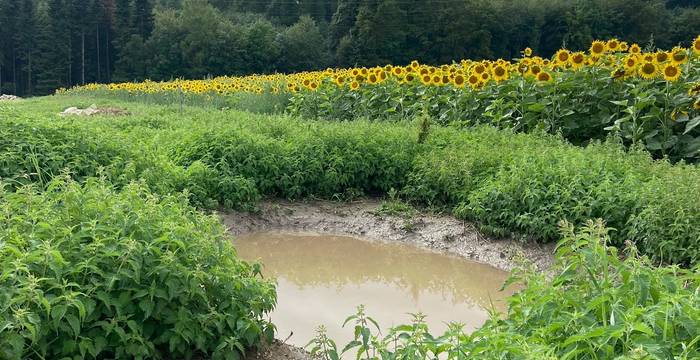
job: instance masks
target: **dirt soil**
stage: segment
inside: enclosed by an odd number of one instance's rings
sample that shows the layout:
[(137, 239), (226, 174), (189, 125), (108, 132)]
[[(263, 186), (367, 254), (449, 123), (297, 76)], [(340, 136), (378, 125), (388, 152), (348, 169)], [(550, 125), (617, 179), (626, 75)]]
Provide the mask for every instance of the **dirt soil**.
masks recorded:
[(114, 107), (99, 107), (94, 104), (85, 109), (81, 109), (76, 107), (70, 107), (58, 114), (61, 116), (68, 116), (72, 115), (79, 116), (108, 115), (115, 116), (120, 116), (129, 115), (130, 113), (126, 110)]
[(553, 262), (553, 245), (544, 245), (524, 243), (510, 239), (495, 240), (480, 233), (473, 224), (455, 218), (449, 215), (437, 215), (418, 212), (410, 217), (400, 216), (377, 215), (376, 210), (382, 205), (380, 200), (363, 200), (350, 202), (311, 201), (307, 202), (266, 201), (259, 204), (259, 211), (255, 213), (228, 211), (220, 215), (232, 235), (269, 230), (299, 231), (352, 236), (370, 240), (408, 244), (488, 264), (503, 270), (509, 271), (518, 265), (518, 259), (523, 258), (533, 263), (541, 270), (549, 269)]
[(0, 94), (0, 101), (14, 101), (21, 100), (21, 98), (17, 96), (13, 95), (4, 94)]
[(276, 339), (272, 344), (265, 346), (260, 350), (246, 354), (246, 360), (279, 360), (283, 359), (298, 360), (311, 360), (312, 358), (307, 352), (302, 349), (284, 343)]

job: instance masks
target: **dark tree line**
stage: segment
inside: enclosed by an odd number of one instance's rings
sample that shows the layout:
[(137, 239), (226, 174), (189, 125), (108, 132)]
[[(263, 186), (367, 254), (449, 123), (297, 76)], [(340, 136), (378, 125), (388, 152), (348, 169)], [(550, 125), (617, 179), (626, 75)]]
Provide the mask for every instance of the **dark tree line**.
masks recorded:
[(546, 57), (562, 46), (572, 49), (586, 49), (593, 39), (614, 37), (665, 48), (688, 42), (700, 32), (700, 0), (223, 0), (0, 0), (0, 92), (27, 96), (51, 93), (54, 89), (93, 82), (138, 81), (148, 78), (159, 80), (177, 77), (199, 78), (207, 76), (310, 70), (334, 66), (371, 65), (389, 63), (404, 64), (414, 59), (428, 63), (445, 63), (465, 58), (513, 58), (527, 45)]

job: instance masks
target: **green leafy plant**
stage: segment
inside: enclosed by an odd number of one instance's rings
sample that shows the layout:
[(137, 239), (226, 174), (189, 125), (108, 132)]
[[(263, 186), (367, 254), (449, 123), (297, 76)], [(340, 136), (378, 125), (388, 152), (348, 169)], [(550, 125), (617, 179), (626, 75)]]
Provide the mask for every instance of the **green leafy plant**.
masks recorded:
[(119, 189), (138, 179), (157, 195), (186, 192), (191, 204), (204, 209), (228, 208), (251, 209), (263, 197), (347, 199), (363, 196), (389, 196), (378, 212), (410, 217), (412, 204), (450, 211), (457, 217), (477, 223), (481, 230), (496, 236), (510, 236), (529, 241), (550, 242), (558, 240), (558, 222), (564, 219), (581, 226), (589, 218), (602, 218), (617, 231), (611, 233), (612, 244), (622, 247), (627, 239), (655, 261), (693, 266), (700, 258), (700, 227), (694, 226), (700, 218), (700, 170), (694, 165), (654, 160), (640, 144), (628, 150), (620, 140), (613, 139), (574, 147), (560, 135), (550, 135), (542, 130), (527, 134), (484, 125), (465, 128), (433, 127), (423, 143), (417, 144), (415, 124), (359, 121), (348, 123), (304, 120), (286, 116), (264, 116), (230, 110), (224, 112), (188, 106), (181, 114), (178, 107), (117, 103), (110, 104), (128, 108), (133, 115), (123, 117), (57, 120), (56, 112), (75, 97), (64, 96), (38, 99), (0, 110), (0, 176), (13, 190), (25, 184), (46, 184), (56, 175), (68, 174), (79, 183), (92, 176), (103, 176)]
[[(609, 229), (600, 221), (591, 221), (578, 230), (565, 221), (561, 225), (562, 238), (557, 247), (557, 263), (550, 274), (544, 274), (526, 265), (515, 271), (503, 287), (516, 284), (523, 288), (508, 299), (508, 310), (505, 315), (492, 312), (490, 320), (471, 334), (465, 334), (462, 324), (451, 324), (444, 334), (432, 335), (420, 314), (414, 315), (413, 323), (391, 327), (386, 336), (372, 335), (371, 327), (379, 329), (379, 325), (361, 319), (369, 319), (361, 309), (351, 318), (356, 320), (355, 339), (347, 344), (346, 349), (358, 349), (356, 359), (469, 359), (473, 358), (496, 359), (694, 359), (700, 356), (700, 269), (682, 269), (676, 266), (656, 267), (629, 242), (623, 252), (610, 245)], [(316, 353), (325, 354), (322, 348), (317, 348)]]
[(260, 268), (238, 260), (217, 218), (201, 214), (189, 206), (184, 196), (154, 196), (141, 184), (130, 184), (117, 193), (104, 180), (88, 179), (82, 186), (61, 176), (47, 183), (45, 192), (38, 192), (36, 187), (26, 186), (9, 193), (4, 185), (0, 196), (0, 357), (4, 359), (89, 358), (161, 358), (166, 359), (205, 356), (218, 359), (239, 359), (246, 349), (272, 337), (274, 327), (264, 319), (275, 304), (276, 296), (273, 284), (258, 278)]

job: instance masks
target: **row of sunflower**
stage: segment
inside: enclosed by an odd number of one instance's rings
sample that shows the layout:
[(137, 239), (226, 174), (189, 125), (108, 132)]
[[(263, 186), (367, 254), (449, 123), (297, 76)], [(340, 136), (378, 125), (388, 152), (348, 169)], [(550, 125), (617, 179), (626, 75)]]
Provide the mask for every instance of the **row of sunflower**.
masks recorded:
[(281, 74), (234, 77), (227, 76), (204, 80), (178, 80), (163, 82), (148, 81), (137, 83), (91, 84), (76, 88), (73, 91), (105, 90), (148, 94), (166, 92), (229, 94), (242, 92), (253, 93), (288, 91), (294, 93), (303, 90), (317, 91), (326, 83), (355, 90), (365, 85), (375, 85), (390, 81), (400, 85), (419, 84), (430, 86), (453, 86), (459, 88), (468, 86), (474, 89), (480, 89), (492, 82), (499, 83), (514, 77), (523, 77), (542, 82), (551, 82), (555, 77), (564, 73), (590, 68), (604, 68), (609, 70), (611, 77), (622, 79), (638, 77), (649, 80), (662, 78), (667, 81), (678, 81), (684, 72), (683, 65), (698, 58), (700, 53), (700, 35), (693, 41), (691, 49), (677, 47), (669, 51), (660, 50), (644, 52), (638, 44), (631, 44), (615, 39), (593, 42), (588, 52), (574, 52), (564, 49), (558, 51), (551, 59), (534, 56), (530, 47), (524, 50), (521, 58), (511, 61), (501, 59), (494, 61), (479, 61), (463, 60), (458, 63), (439, 66), (424, 65), (415, 60), (406, 66), (387, 66), (369, 68), (331, 69), (285, 75)]
[(614, 39), (593, 42), (587, 51), (558, 50), (551, 58), (537, 56), (529, 47), (523, 50), (520, 57), (512, 60), (467, 60), (436, 66), (413, 61), (406, 65), (391, 65), (282, 74), (256, 75), (195, 80), (151, 81), (102, 85), (93, 84), (69, 90), (73, 92), (106, 92), (128, 97), (166, 97), (166, 102), (178, 98), (202, 99), (216, 105), (234, 103), (240, 94), (278, 94), (277, 98), (290, 99), (286, 109), (293, 115), (334, 120), (352, 120), (363, 117), (376, 120), (412, 118), (426, 112), (439, 123), (467, 126), (482, 123), (525, 131), (541, 129), (562, 134), (573, 142), (585, 143), (593, 139), (603, 139), (611, 132), (616, 132), (628, 143), (643, 142), (653, 154), (680, 159), (700, 159), (700, 95), (694, 89), (700, 81), (700, 35), (689, 48), (678, 47), (668, 50), (646, 48)]

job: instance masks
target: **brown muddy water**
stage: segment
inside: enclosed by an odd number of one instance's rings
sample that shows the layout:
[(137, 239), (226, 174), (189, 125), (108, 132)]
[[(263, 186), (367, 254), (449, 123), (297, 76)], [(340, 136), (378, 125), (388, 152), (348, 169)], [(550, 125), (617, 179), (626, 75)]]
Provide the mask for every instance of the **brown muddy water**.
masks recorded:
[(278, 326), (277, 338), (284, 339), (293, 333), (287, 342), (297, 346), (304, 346), (314, 335), (318, 325), (325, 325), (331, 338), (335, 339), (341, 349), (352, 337), (352, 324), (342, 329), (341, 324), (347, 316), (354, 313), (357, 305), (364, 304), (368, 315), (376, 319), (385, 331), (389, 326), (411, 322), (410, 313), (423, 312), (433, 334), (446, 330), (448, 321), (465, 323), (465, 330), (470, 331), (482, 325), (488, 317), (487, 310), (493, 306), (500, 311), (505, 308), (504, 298), (511, 293), (498, 291), (509, 274), (491, 266), (410, 246), (369, 241), (343, 236), (282, 232), (260, 232), (238, 236), (233, 242), (241, 258), (263, 263), (263, 275), (277, 280), (278, 304), (270, 319)]

